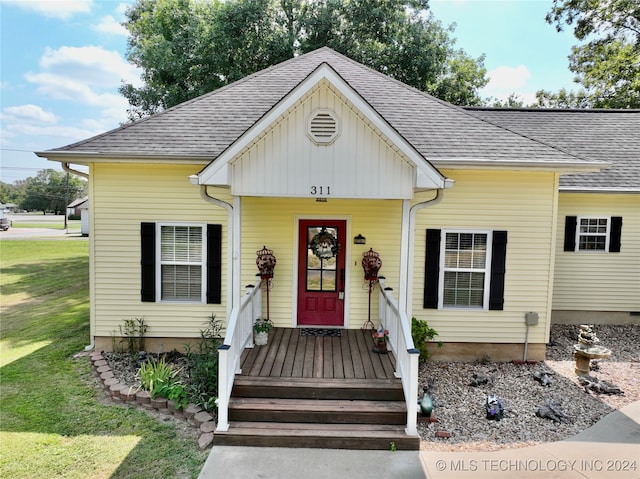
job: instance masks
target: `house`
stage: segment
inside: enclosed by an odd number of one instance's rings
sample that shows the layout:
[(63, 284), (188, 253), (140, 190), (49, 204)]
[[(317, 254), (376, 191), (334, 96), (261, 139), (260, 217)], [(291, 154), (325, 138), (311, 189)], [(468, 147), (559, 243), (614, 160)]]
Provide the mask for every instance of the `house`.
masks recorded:
[(89, 196), (84, 197), (75, 200), (67, 206), (67, 215), (72, 215), (79, 216), (81, 221), (81, 232), (82, 236), (88, 236), (90, 231), (89, 222)]
[[(445, 346), (433, 353), (436, 359), (474, 359), (487, 356), (495, 360), (543, 359), (551, 321), (557, 260), (556, 245), (562, 238), (561, 215), (605, 214), (573, 210), (569, 200), (560, 212), (559, 185), (565, 175), (591, 174), (609, 166), (608, 160), (579, 155), (437, 99), (350, 60), (325, 47), (270, 68), (148, 118), (74, 144), (38, 153), (52, 161), (89, 166), (91, 225), (91, 346), (108, 351), (123, 319), (143, 316), (148, 325), (147, 346), (156, 350), (169, 350), (197, 339), (207, 317), (212, 313), (226, 321), (226, 339), (221, 351), (218, 432), (229, 430), (228, 410), (245, 348), (253, 345), (251, 325), (256, 317), (269, 317), (278, 328), (332, 328), (358, 332), (368, 319), (389, 329), (389, 340), (406, 402), (406, 433), (416, 436), (417, 358), (410, 332), (410, 317), (427, 320)], [(271, 250), (276, 260), (272, 279), (257, 277), (257, 255)], [(363, 260), (373, 265), (364, 275)]]
[(556, 250), (552, 310), (552, 322), (567, 323), (605, 323), (623, 324), (640, 322), (640, 245), (640, 110), (587, 110), (499, 109), (469, 107), (468, 111), (485, 120), (584, 158), (606, 161), (610, 166), (596, 173), (562, 175), (560, 179)]
[(80, 216), (81, 212), (81, 207), (87, 203), (89, 198), (88, 195), (84, 197), (76, 199), (67, 205), (67, 216), (75, 215), (76, 216)]

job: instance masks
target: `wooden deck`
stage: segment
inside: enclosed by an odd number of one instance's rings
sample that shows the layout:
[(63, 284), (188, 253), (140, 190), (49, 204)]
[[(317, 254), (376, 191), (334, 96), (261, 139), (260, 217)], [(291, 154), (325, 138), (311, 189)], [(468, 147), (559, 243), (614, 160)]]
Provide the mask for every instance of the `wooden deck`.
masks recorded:
[(282, 378), (365, 379), (394, 379), (395, 359), (392, 353), (380, 354), (372, 352), (373, 342), (369, 331), (355, 330), (341, 330), (342, 335), (338, 337), (330, 336), (306, 336), (301, 334), (302, 329), (284, 328), (274, 328), (269, 335), (269, 341), (267, 345), (245, 350), (241, 360), (242, 376)]

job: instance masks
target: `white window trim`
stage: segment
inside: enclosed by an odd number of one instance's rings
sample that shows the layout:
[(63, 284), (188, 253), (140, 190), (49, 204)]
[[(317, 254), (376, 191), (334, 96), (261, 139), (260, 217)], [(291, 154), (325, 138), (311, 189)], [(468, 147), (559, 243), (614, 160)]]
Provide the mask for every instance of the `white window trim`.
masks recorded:
[[(438, 310), (469, 311), (489, 311), (489, 305), (490, 288), (491, 276), (492, 250), (493, 230), (457, 229), (441, 229), (440, 256), (440, 262), (439, 266), (441, 274), (439, 274), (438, 297)], [(447, 233), (454, 233), (487, 234), (487, 242), (486, 261), (484, 271), (485, 276), (484, 280), (483, 303), (482, 307), (474, 307), (454, 306), (444, 305), (444, 293), (445, 275), (446, 271), (453, 271), (453, 269), (445, 269), (445, 262), (446, 240)], [(477, 269), (468, 269), (468, 271), (481, 271)], [(457, 269), (457, 271), (465, 271), (465, 269)]]
[[(586, 215), (577, 217), (575, 241), (575, 248), (574, 252), (586, 254), (601, 254), (609, 252), (611, 227), (611, 216), (595, 215)], [(595, 220), (607, 219), (607, 224), (606, 233), (602, 234), (596, 233), (581, 234), (580, 229), (581, 221), (582, 219), (590, 220), (597, 219)], [(580, 240), (581, 236), (605, 236), (605, 245), (604, 249), (591, 250), (587, 249), (580, 249)]]
[[(156, 241), (156, 302), (179, 304), (197, 304), (206, 303), (207, 283), (206, 285), (207, 271), (207, 223), (164, 222), (156, 222), (156, 233), (155, 237)], [(202, 230), (202, 251), (201, 274), (201, 296), (199, 301), (191, 300), (163, 300), (162, 297), (162, 243), (162, 228), (168, 226), (173, 227), (177, 226), (192, 227), (200, 227)]]

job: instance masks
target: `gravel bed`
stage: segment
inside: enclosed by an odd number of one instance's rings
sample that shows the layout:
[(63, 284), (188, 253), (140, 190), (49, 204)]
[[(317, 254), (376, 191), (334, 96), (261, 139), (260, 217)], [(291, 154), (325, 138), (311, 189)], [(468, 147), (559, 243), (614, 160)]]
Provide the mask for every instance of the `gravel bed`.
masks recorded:
[[(592, 361), (591, 376), (619, 387), (624, 394), (599, 394), (588, 392), (578, 383), (573, 356), (573, 346), (577, 341), (578, 325), (553, 325), (545, 362), (522, 365), (510, 363), (428, 362), (422, 365), (419, 373), (420, 391), (432, 381), (432, 396), (437, 423), (420, 422), (418, 426), (423, 450), (452, 451), (488, 451), (516, 447), (522, 447), (544, 442), (566, 439), (584, 430), (612, 411), (640, 399), (640, 325), (609, 325), (595, 326), (594, 330), (602, 345), (612, 350), (612, 355), (606, 360)], [(495, 394), (501, 399), (505, 410), (504, 417), (501, 421), (487, 420), (484, 404), (489, 394)], [(536, 416), (536, 411), (550, 402), (561, 403), (560, 410), (568, 416), (568, 421), (556, 422)], [(550, 370), (551, 385), (543, 386), (534, 378), (534, 374)], [(490, 377), (490, 383), (477, 386), (470, 385), (475, 374)], [(450, 433), (448, 440), (435, 437), (436, 431), (446, 431)]]

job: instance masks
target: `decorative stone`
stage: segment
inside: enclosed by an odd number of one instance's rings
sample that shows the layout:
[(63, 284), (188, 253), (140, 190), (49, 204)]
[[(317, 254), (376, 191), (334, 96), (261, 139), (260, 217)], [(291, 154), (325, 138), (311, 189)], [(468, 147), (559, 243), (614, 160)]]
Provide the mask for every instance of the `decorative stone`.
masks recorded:
[(201, 411), (194, 415), (193, 419), (195, 426), (199, 428), (202, 424), (208, 421), (212, 421), (213, 417), (208, 413), (204, 411)]
[(213, 433), (203, 433), (205, 434), (201, 434), (198, 440), (198, 445), (201, 450), (203, 450), (210, 446), (213, 442), (213, 437), (214, 437)]
[(111, 396), (115, 398), (120, 398), (120, 394), (121, 390), (128, 388), (128, 386), (124, 384), (118, 383), (116, 383), (109, 386), (109, 391)]
[(450, 432), (441, 430), (442, 431), (436, 431), (435, 433), (435, 437), (437, 438), (444, 439), (448, 439), (451, 437), (451, 433)]
[(186, 409), (184, 410), (184, 414), (185, 418), (190, 419), (192, 419), (195, 415), (201, 411), (202, 411), (202, 408), (193, 404), (188, 404)]
[(112, 371), (110, 370), (100, 374), (100, 379), (104, 381), (105, 380), (114, 378), (114, 375)]
[(94, 363), (94, 367), (98, 368), (99, 367), (104, 366), (108, 366), (108, 364), (106, 360), (102, 359), (100, 360), (96, 360)]
[(201, 424), (199, 430), (200, 428), (201, 433), (212, 433), (214, 432), (216, 427), (216, 423), (213, 421), (208, 421), (202, 424)]
[(119, 381), (115, 378), (109, 378), (111, 379), (106, 379), (103, 384), (104, 388), (104, 389), (108, 391), (111, 386), (119, 383)]
[(135, 393), (136, 397), (136, 401), (140, 404), (150, 404), (150, 394), (148, 391), (140, 390)]
[(100, 366), (96, 368), (96, 371), (98, 375), (112, 370), (111, 369), (108, 365), (105, 366)]
[(150, 399), (150, 402), (153, 407), (160, 410), (161, 409), (167, 409), (167, 399), (163, 397), (159, 396), (158, 397)]
[(135, 388), (131, 387), (127, 387), (127, 388), (120, 391), (120, 396), (123, 401), (130, 402), (136, 401), (136, 392)]

